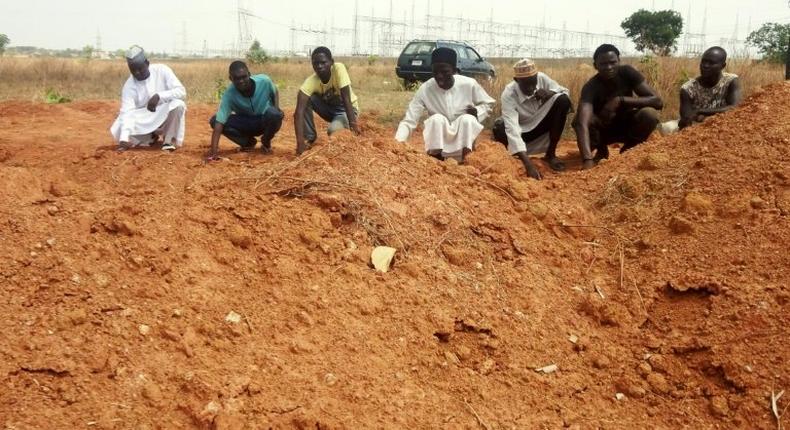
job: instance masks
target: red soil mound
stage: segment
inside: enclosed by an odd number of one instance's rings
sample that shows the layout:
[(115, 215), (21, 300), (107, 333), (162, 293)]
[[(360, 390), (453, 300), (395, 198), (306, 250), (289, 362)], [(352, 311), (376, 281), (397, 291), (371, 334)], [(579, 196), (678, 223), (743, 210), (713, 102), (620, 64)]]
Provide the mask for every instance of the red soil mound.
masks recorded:
[[(418, 142), (405, 146), (392, 142), (392, 132), (367, 117), (362, 138), (342, 133), (296, 159), (290, 118), (274, 142), (274, 155), (240, 154), (223, 145), (226, 161), (204, 165), (201, 158), (209, 136), (210, 106), (189, 106), (187, 147), (171, 155), (152, 150), (113, 153), (107, 130), (117, 103), (100, 101), (53, 106), (12, 102), (0, 103), (0, 218), (2, 313), (0, 421), (7, 428), (508, 428), (776, 428), (770, 409), (770, 392), (790, 387), (787, 359), (789, 240), (790, 84), (777, 84), (750, 98), (741, 108), (671, 137), (652, 141), (591, 171), (550, 174), (541, 182), (528, 180), (500, 145), (484, 139), (465, 167), (422, 155)], [(370, 251), (376, 244), (398, 248), (393, 270), (382, 275), (368, 266)], [(554, 372), (535, 371), (556, 364)]]

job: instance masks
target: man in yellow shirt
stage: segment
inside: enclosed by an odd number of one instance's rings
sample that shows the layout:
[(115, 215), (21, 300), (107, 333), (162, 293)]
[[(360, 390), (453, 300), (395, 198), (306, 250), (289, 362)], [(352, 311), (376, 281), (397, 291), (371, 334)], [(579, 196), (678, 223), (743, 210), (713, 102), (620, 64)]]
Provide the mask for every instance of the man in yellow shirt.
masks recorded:
[(297, 99), (297, 104), (294, 116), (294, 120), (297, 143), (296, 153), (300, 154), (310, 147), (317, 137), (313, 116), (314, 111), (323, 119), (329, 123), (328, 130), (329, 135), (343, 128), (348, 128), (358, 135), (359, 129), (357, 124), (358, 102), (351, 87), (351, 82), (346, 67), (341, 63), (335, 63), (328, 48), (322, 46), (314, 49), (311, 56), (312, 67), (315, 73), (306, 79), (300, 88)]

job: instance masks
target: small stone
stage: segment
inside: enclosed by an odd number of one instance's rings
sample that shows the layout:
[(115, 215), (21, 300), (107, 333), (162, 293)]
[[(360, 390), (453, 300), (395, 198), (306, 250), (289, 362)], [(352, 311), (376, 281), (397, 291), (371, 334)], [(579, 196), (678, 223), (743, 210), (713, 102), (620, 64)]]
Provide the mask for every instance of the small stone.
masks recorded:
[(174, 309), (172, 313), (172, 316), (176, 318), (181, 318), (179, 317), (183, 316), (183, 311), (180, 309)]
[(646, 378), (647, 382), (653, 389), (661, 394), (666, 394), (670, 392), (670, 387), (663, 374), (655, 373), (650, 373)]
[(767, 202), (760, 197), (759, 196), (755, 196), (751, 198), (750, 203), (751, 207), (758, 210), (766, 208)]
[(38, 256), (38, 253), (34, 251), (31, 251), (30, 254), (30, 256), (34, 258)]
[(571, 334), (568, 339), (572, 344), (577, 344), (579, 340), (579, 337), (575, 335)]
[(671, 231), (676, 234), (682, 234), (693, 233), (694, 229), (693, 223), (687, 219), (680, 216), (673, 216), (670, 220), (669, 226)]
[(306, 312), (304, 311), (300, 311), (297, 315), (297, 319), (304, 324), (308, 326), (312, 326), (314, 325), (314, 321), (312, 317)]
[(242, 316), (234, 311), (230, 311), (225, 318), (225, 321), (230, 323), (237, 324), (241, 322), (242, 320)]
[(206, 405), (201, 413), (202, 416), (210, 418), (212, 422), (214, 417), (219, 413), (221, 409), (221, 405), (215, 401), (211, 401)]
[(629, 387), (627, 392), (629, 396), (639, 399), (639, 398), (643, 398), (647, 393), (647, 391), (642, 387), (637, 385), (633, 385)]
[(176, 332), (172, 330), (163, 329), (161, 332), (162, 336), (167, 339), (173, 341), (179, 341), (181, 340), (181, 336)]
[(535, 369), (536, 371), (537, 372), (545, 374), (549, 374), (554, 373), (559, 369), (558, 365), (554, 364), (553, 364)]
[(690, 192), (684, 198), (682, 204), (682, 209), (688, 213), (706, 215), (713, 212), (714, 206), (712, 200), (708, 197), (700, 193)]
[(626, 395), (622, 393), (616, 393), (615, 395), (615, 399), (619, 401), (626, 399)]
[(658, 372), (665, 373), (668, 371), (668, 365), (667, 361), (663, 356), (659, 354), (649, 356), (651, 357), (648, 360), (650, 366), (652, 370), (654, 370)]
[(722, 396), (713, 396), (710, 400), (710, 406), (711, 412), (715, 415), (719, 417), (726, 417), (730, 414), (730, 409), (726, 397)]
[(145, 399), (149, 400), (152, 404), (157, 405), (162, 401), (163, 397), (161, 390), (158, 385), (148, 380), (143, 386), (141, 394)]
[(304, 353), (308, 353), (312, 352), (314, 348), (312, 344), (306, 340), (299, 338), (295, 338), (292, 342), (289, 349), (292, 353), (297, 354)]
[(143, 324), (142, 324), (138, 326), (138, 330), (141, 335), (146, 336), (150, 333), (151, 329), (151, 327), (147, 325)]
[(335, 375), (331, 373), (327, 373), (324, 377), (324, 381), (327, 385), (332, 386), (336, 384), (338, 380), (338, 379)]
[(77, 326), (85, 323), (88, 317), (87, 312), (83, 309), (77, 309), (67, 314), (68, 321), (69, 319), (73, 325)]
[(470, 348), (466, 346), (462, 345), (461, 345), (456, 348), (455, 354), (461, 361), (465, 361), (470, 359), (472, 355), (472, 352)]
[(639, 169), (652, 171), (661, 169), (668, 166), (670, 162), (670, 156), (664, 153), (651, 153), (644, 157), (640, 162), (638, 166)]
[(49, 238), (46, 240), (46, 244), (50, 247), (53, 247), (56, 243), (57, 242), (55, 238)]
[(649, 363), (641, 362), (637, 368), (637, 372), (641, 375), (639, 376), (645, 377), (651, 373), (652, 373), (652, 368)]
[(607, 357), (604, 355), (599, 355), (594, 358), (593, 362), (593, 366), (598, 369), (604, 369), (608, 368), (611, 364), (611, 360)]
[(395, 248), (383, 246), (378, 246), (374, 248), (371, 254), (371, 260), (372, 264), (376, 270), (385, 273), (389, 271), (394, 257), (397, 251)]
[(494, 360), (490, 359), (487, 359), (481, 364), (480, 369), (480, 373), (484, 374), (488, 374), (492, 372), (494, 369), (496, 364)]
[(71, 281), (75, 284), (80, 284), (81, 280), (81, 278), (78, 274), (74, 274), (71, 278)]
[(549, 212), (548, 206), (544, 204), (539, 202), (535, 202), (529, 206), (529, 211), (536, 219), (541, 220), (545, 219)]
[(51, 205), (47, 207), (47, 211), (49, 214), (50, 215), (54, 215), (58, 213), (59, 212), (59, 208), (58, 207), (54, 205)]

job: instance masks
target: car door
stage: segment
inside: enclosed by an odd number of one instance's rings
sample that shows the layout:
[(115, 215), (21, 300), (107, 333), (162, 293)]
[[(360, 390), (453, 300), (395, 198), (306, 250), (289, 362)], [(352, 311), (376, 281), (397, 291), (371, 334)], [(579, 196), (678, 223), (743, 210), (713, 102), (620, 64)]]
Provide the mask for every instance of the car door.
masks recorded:
[(483, 59), (474, 49), (470, 47), (466, 47), (465, 50), (467, 53), (467, 58), (469, 58), (470, 68), (475, 77), (480, 78), (489, 78), (489, 72), (486, 63)]
[(457, 66), (461, 75), (468, 76), (473, 76), (471, 69), (472, 65), (467, 52), (464, 45), (452, 45), (451, 48), (455, 50), (458, 55)]

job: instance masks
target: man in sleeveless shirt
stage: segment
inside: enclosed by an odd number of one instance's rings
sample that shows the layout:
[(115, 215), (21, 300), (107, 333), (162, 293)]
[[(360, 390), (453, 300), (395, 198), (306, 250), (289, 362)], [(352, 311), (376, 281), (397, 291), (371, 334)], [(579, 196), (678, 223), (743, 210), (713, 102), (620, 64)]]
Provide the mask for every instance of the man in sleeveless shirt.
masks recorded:
[(680, 92), (680, 119), (678, 125), (681, 130), (695, 123), (703, 122), (707, 117), (727, 111), (738, 105), (741, 99), (741, 86), (737, 75), (722, 71), (726, 67), (727, 53), (723, 48), (715, 46), (705, 50), (700, 63), (700, 76), (690, 80), (682, 85)]

